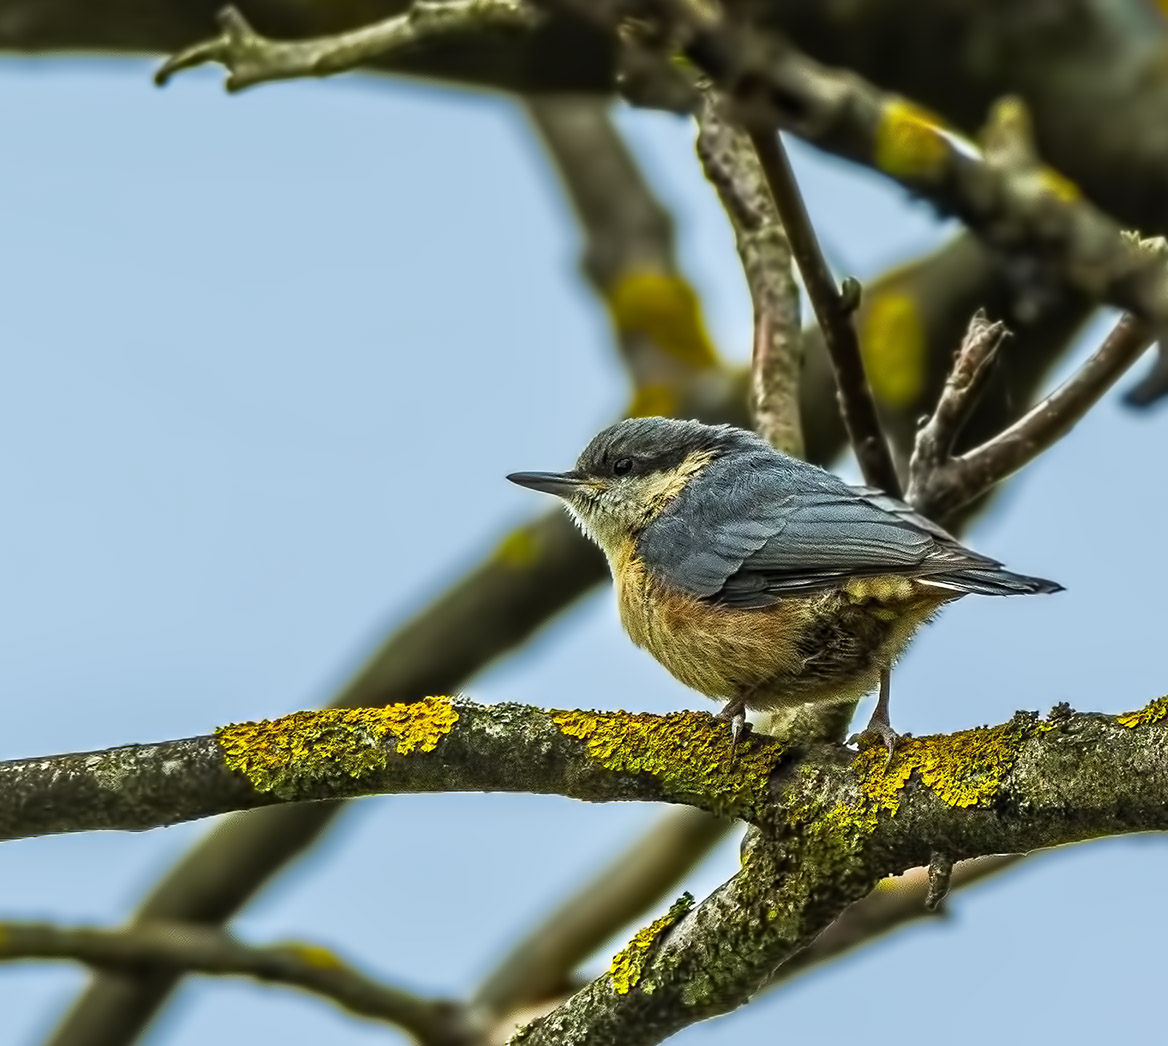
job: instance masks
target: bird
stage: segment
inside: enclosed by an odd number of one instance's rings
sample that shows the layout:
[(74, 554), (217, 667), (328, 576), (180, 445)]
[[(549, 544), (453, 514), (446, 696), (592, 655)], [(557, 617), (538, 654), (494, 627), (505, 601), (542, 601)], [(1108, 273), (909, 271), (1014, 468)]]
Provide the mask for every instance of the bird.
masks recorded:
[(1059, 583), (1007, 571), (1000, 562), (970, 549), (903, 501), (873, 487), (853, 485), (819, 467), (780, 452), (749, 429), (659, 417), (637, 417), (606, 427), (590, 441), (569, 472), (515, 472), (506, 477), (515, 484), (557, 496), (587, 537), (602, 549), (612, 574), (621, 623), (628, 636), (685, 685), (724, 704), (717, 718), (731, 722), (732, 746), (747, 729), (746, 710), (775, 711), (796, 705), (853, 702), (877, 689), (880, 693), (868, 727), (849, 741), (883, 741), (891, 758), (899, 738), (889, 719), (890, 670), (917, 630), (945, 605), (968, 594), (1007, 595), (1059, 592)]

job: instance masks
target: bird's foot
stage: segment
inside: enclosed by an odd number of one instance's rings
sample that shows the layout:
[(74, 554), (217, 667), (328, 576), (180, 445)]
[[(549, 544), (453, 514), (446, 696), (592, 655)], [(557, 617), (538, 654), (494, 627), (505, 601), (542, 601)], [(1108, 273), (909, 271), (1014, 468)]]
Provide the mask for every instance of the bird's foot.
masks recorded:
[(730, 701), (716, 714), (715, 719), (729, 722), (731, 727), (731, 739), (730, 762), (732, 766), (738, 741), (752, 730), (752, 725), (745, 717), (745, 701), (739, 697)]
[(881, 743), (887, 751), (888, 763), (892, 760), (898, 743), (905, 738), (911, 738), (911, 734), (900, 734), (895, 731), (888, 722), (879, 720), (874, 717), (862, 731), (852, 735), (847, 741), (847, 745), (855, 745), (861, 749)]
[(881, 670), (878, 699), (868, 724), (865, 729), (849, 738), (847, 744), (855, 744), (861, 748), (880, 743), (887, 749), (887, 759), (886, 766), (891, 763), (898, 743), (902, 737), (909, 738), (910, 734), (900, 735), (891, 727), (889, 717), (890, 683), (890, 669)]

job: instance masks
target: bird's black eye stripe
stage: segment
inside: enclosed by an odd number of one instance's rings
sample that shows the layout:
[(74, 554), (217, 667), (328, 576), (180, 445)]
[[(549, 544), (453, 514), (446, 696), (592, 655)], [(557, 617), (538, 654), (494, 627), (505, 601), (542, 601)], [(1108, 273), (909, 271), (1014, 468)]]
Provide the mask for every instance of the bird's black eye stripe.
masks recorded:
[(627, 475), (633, 470), (634, 462), (631, 457), (620, 457), (612, 464), (612, 470), (615, 475), (620, 476)]

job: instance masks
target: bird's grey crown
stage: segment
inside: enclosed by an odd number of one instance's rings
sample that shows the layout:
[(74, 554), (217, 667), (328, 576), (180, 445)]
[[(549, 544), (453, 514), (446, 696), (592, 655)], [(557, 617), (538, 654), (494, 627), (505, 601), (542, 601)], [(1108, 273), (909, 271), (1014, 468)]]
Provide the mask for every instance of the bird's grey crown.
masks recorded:
[(769, 450), (766, 443), (749, 431), (729, 425), (707, 425), (699, 422), (658, 417), (625, 419), (603, 430), (592, 439), (577, 461), (576, 472), (584, 476), (610, 475), (613, 463), (623, 458), (632, 458), (640, 472), (667, 471), (678, 466), (692, 453), (710, 451), (720, 454), (734, 451)]

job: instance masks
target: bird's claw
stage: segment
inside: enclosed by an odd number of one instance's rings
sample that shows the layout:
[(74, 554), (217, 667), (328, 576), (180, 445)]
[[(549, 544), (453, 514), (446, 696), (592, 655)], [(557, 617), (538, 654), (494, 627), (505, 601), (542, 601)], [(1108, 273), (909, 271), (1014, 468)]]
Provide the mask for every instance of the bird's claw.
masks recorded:
[(730, 763), (732, 767), (737, 746), (740, 739), (752, 731), (752, 724), (746, 719), (744, 703), (731, 701), (714, 717), (718, 720), (729, 722), (731, 729)]
[(890, 763), (895, 753), (897, 746), (902, 739), (911, 737), (911, 734), (898, 734), (888, 723), (875, 720), (868, 724), (864, 730), (854, 734), (848, 739), (847, 743), (861, 749), (881, 743), (887, 751), (887, 762)]

